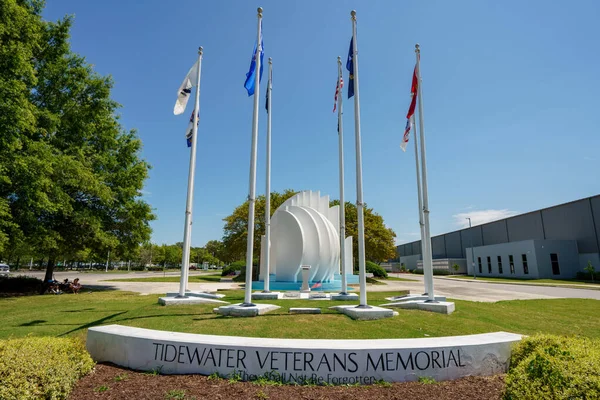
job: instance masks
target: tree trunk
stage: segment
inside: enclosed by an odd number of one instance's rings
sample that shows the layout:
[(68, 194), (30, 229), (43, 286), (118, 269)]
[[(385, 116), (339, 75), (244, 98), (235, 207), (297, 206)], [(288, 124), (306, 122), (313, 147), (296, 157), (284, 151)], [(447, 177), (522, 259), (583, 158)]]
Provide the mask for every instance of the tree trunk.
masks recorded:
[(50, 280), (52, 280), (55, 265), (55, 261), (56, 257), (54, 255), (50, 255), (48, 261), (45, 275), (44, 282), (46, 282)]

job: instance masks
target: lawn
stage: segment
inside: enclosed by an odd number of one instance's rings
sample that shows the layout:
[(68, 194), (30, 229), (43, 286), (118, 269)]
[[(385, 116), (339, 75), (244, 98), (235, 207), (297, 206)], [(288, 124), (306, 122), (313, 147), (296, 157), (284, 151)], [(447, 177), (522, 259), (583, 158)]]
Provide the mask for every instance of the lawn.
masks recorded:
[[(158, 277), (136, 278), (107, 279), (106, 281), (129, 282), (180, 282), (180, 276), (156, 276)], [(220, 282), (221, 274), (213, 274), (209, 275), (192, 275), (188, 277), (188, 282)]]
[(414, 279), (409, 279), (392, 276), (389, 276), (386, 278), (382, 280), (389, 281), (399, 281), (414, 282), (418, 282), (418, 280)]
[[(591, 281), (569, 280), (547, 279), (534, 279), (512, 278), (486, 277), (481, 276), (477, 276), (475, 280), (480, 280), (492, 282), (505, 283), (528, 284), (549, 286), (553, 286), (560, 285), (558, 286), (579, 285), (597, 285), (600, 290), (600, 281)], [(465, 279), (473, 279), (473, 276), (459, 275), (448, 276), (452, 278)]]
[[(0, 299), (0, 339), (22, 337), (29, 335), (42, 336), (85, 336), (87, 328), (98, 325), (117, 324), (162, 330), (210, 334), (261, 337), (361, 339), (433, 337), (504, 331), (526, 334), (541, 332), (568, 335), (581, 335), (591, 337), (600, 337), (600, 319), (597, 311), (600, 306), (599, 300), (577, 299), (521, 300), (488, 303), (455, 300), (457, 312), (447, 315), (415, 310), (398, 310), (399, 316), (389, 319), (374, 321), (354, 321), (327, 308), (331, 305), (348, 303), (313, 300), (280, 300), (267, 302), (283, 306), (280, 310), (257, 318), (236, 318), (217, 316), (212, 311), (214, 304), (165, 307), (157, 304), (158, 295), (144, 296), (122, 291), (107, 291), (75, 295), (13, 297)], [(289, 307), (320, 307), (324, 310), (322, 315), (289, 315)], [(384, 298), (395, 293), (375, 292), (368, 295), (369, 303), (375, 305), (386, 302)], [(244, 291), (228, 291), (225, 300), (232, 302), (242, 302)]]

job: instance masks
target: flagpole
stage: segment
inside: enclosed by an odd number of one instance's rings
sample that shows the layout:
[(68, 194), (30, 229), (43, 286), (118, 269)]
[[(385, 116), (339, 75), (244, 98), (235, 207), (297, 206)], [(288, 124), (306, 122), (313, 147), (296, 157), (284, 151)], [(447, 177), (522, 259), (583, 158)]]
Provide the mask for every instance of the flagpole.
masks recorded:
[(195, 99), (195, 105), (193, 113), (192, 148), (191, 146), (188, 180), (188, 187), (186, 205), (184, 232), (184, 236), (181, 277), (180, 281), (179, 298), (186, 297), (185, 292), (188, 284), (189, 266), (189, 261), (191, 237), (192, 213), (196, 158), (197, 140), (198, 117), (199, 111), (200, 85), (201, 69), (203, 53), (203, 48), (199, 46), (198, 55), (198, 62), (196, 94)]
[[(414, 129), (414, 147), (415, 153), (416, 175), (417, 182), (418, 202), (419, 221), (421, 240), (421, 253), (425, 255), (427, 243), (425, 239), (425, 235), (423, 217), (423, 209), (422, 194), (421, 181), (419, 161), (419, 157), (417, 137), (417, 126), (415, 122), (414, 114), (411, 119)], [(425, 292), (427, 292), (428, 282), (428, 275), (426, 274), (424, 268), (424, 278)], [(424, 260), (423, 263), (424, 266)]]
[(420, 137), (421, 165), (422, 179), (423, 209), (424, 228), (426, 247), (423, 251), (424, 278), (426, 274), (430, 281), (425, 280), (427, 285), (426, 290), (428, 297), (428, 302), (435, 302), (433, 282), (432, 255), (429, 219), (428, 190), (426, 160), (426, 150), (424, 130), (424, 122), (422, 96), (422, 83), (420, 69), (420, 46), (416, 43), (415, 48), (417, 69), (418, 89), (418, 101), (419, 115)]
[(338, 131), (339, 153), (339, 175), (340, 201), (339, 209), (340, 259), (341, 285), (340, 295), (347, 295), (347, 278), (345, 268), (346, 263), (345, 256), (345, 210), (344, 187), (344, 168), (343, 145), (343, 118), (342, 101), (343, 97), (342, 88), (342, 82), (343, 78), (341, 57), (339, 55), (337, 59), (338, 67)]
[(265, 215), (265, 240), (266, 244), (265, 261), (265, 269), (266, 271), (264, 279), (264, 286), (263, 293), (270, 293), (270, 193), (271, 143), (271, 119), (272, 87), (272, 58), (269, 58), (269, 77), (267, 89), (268, 94), (267, 101), (267, 129), (266, 150), (267, 154), (266, 163), (266, 180)]
[(362, 159), (361, 148), (360, 115), (359, 85), (358, 74), (358, 57), (356, 31), (356, 10), (351, 11), (353, 42), (353, 66), (355, 121), (356, 160), (357, 198), (358, 234), (359, 280), (360, 284), (360, 291), (359, 308), (368, 308), (367, 302), (366, 285), (365, 255), (363, 198), (362, 177)]
[(261, 26), (262, 14), (263, 8), (258, 7), (257, 50), (255, 55), (256, 59), (254, 98), (254, 107), (253, 112), (251, 154), (249, 184), (249, 197), (248, 195), (249, 206), (247, 246), (246, 265), (245, 296), (243, 306), (255, 306), (251, 301), (252, 283), (253, 252), (254, 240), (255, 206), (256, 172), (256, 158), (257, 148), (258, 122), (260, 74), (260, 55), (262, 50), (261, 35)]

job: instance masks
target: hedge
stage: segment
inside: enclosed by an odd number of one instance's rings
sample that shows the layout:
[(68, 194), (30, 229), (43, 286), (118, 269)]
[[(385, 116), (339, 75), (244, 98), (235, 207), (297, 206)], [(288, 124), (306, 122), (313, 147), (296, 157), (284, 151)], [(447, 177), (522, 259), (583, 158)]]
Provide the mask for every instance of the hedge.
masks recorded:
[(384, 268), (374, 262), (368, 261), (366, 263), (365, 269), (367, 273), (372, 273), (374, 277), (379, 278), (386, 278), (389, 276), (388, 275)]
[(43, 282), (42, 280), (37, 278), (24, 276), (18, 276), (14, 277), (4, 277), (0, 278), (0, 293), (39, 293), (41, 289)]
[(0, 399), (66, 399), (77, 381), (92, 370), (94, 363), (81, 341), (69, 338), (33, 337), (18, 339), (0, 340)]
[(600, 399), (600, 340), (596, 339), (573, 337), (563, 337), (548, 335), (537, 335), (522, 340), (512, 352), (510, 369), (506, 378), (506, 387), (503, 400), (586, 399)]

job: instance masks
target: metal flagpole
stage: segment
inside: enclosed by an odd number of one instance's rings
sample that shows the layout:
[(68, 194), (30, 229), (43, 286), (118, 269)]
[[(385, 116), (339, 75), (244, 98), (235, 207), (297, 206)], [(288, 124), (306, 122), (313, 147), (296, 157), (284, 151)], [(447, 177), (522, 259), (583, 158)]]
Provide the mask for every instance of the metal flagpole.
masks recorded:
[[(417, 138), (417, 126), (415, 122), (414, 114), (411, 118), (414, 131), (414, 146), (415, 152), (416, 174), (417, 182), (418, 200), (419, 220), (421, 239), (421, 251), (422, 255), (424, 255), (427, 244), (425, 239), (425, 235), (423, 217), (423, 210), (422, 193), (420, 172), (419, 159), (418, 145)], [(427, 292), (428, 283), (428, 277), (424, 269), (424, 276), (425, 292)], [(424, 260), (423, 263), (424, 266)]]
[(186, 298), (185, 293), (188, 282), (191, 234), (193, 199), (196, 158), (197, 142), (197, 135), (199, 107), (201, 70), (203, 53), (203, 48), (199, 46), (198, 55), (198, 62), (196, 94), (195, 99), (195, 106), (193, 112), (192, 145), (191, 147), (188, 180), (188, 187), (186, 205), (184, 232), (184, 237), (182, 261), (182, 267), (179, 293), (178, 298)]
[(262, 51), (261, 34), (261, 27), (262, 13), (263, 9), (259, 6), (258, 10), (257, 48), (256, 55), (254, 102), (251, 151), (248, 201), (249, 201), (248, 233), (247, 242), (246, 269), (245, 294), (243, 306), (254, 306), (251, 301), (253, 253), (254, 237), (255, 198), (256, 180), (256, 157), (257, 149), (258, 121), (260, 74), (260, 55)]
[(367, 308), (366, 280), (365, 259), (364, 222), (362, 179), (362, 160), (361, 147), (360, 124), (360, 110), (359, 91), (358, 68), (358, 57), (356, 31), (356, 10), (351, 11), (352, 22), (353, 44), (353, 66), (355, 122), (356, 158), (357, 199), (358, 233), (358, 245), (360, 294), (359, 308)]
[(343, 97), (342, 90), (342, 81), (343, 81), (341, 57), (339, 55), (337, 59), (338, 65), (338, 130), (339, 152), (339, 174), (340, 202), (339, 208), (340, 240), (340, 254), (341, 290), (340, 294), (345, 295), (347, 294), (347, 279), (345, 267), (346, 263), (345, 254), (345, 210), (344, 187), (344, 168), (343, 145), (343, 118), (342, 101)]
[(268, 293), (270, 292), (270, 179), (271, 157), (271, 120), (272, 88), (272, 58), (269, 58), (269, 77), (267, 89), (268, 93), (267, 100), (267, 135), (266, 144), (267, 148), (266, 169), (266, 188), (265, 211), (265, 240), (266, 244), (265, 265), (264, 289), (263, 292)]
[(420, 137), (421, 162), (422, 182), (424, 227), (426, 247), (423, 251), (423, 257), (424, 277), (426, 274), (430, 280), (425, 282), (427, 285), (426, 290), (429, 302), (435, 302), (433, 282), (432, 254), (429, 218), (428, 193), (427, 177), (426, 158), (424, 128), (424, 123), (422, 97), (422, 84), (420, 70), (420, 46), (416, 43), (415, 48), (417, 69), (418, 89), (418, 101), (419, 115)]

